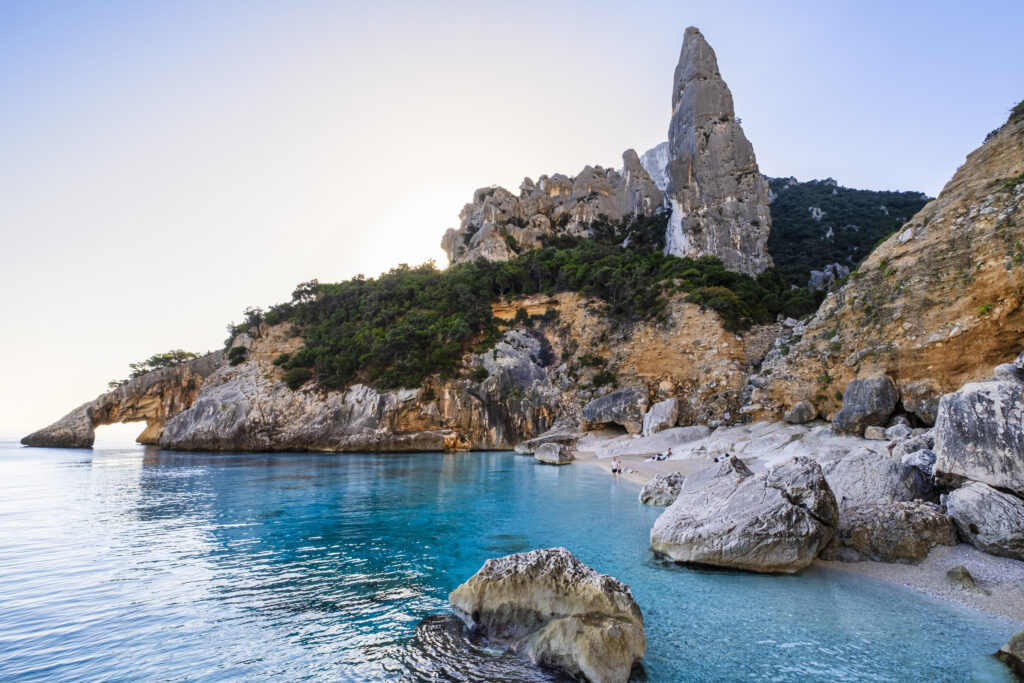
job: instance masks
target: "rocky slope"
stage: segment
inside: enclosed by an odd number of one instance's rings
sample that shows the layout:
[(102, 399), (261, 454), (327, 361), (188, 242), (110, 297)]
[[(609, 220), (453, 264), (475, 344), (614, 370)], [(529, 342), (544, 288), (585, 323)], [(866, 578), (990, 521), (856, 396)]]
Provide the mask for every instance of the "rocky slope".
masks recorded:
[(938, 197), (873, 252), (844, 286), (829, 295), (813, 319), (796, 329), (769, 353), (751, 401), (756, 419), (780, 417), (801, 400), (809, 400), (821, 416), (831, 419), (840, 407), (843, 388), (854, 378), (886, 374), (896, 382), (902, 407), (926, 423), (932, 422), (938, 397), (968, 382), (986, 378), (993, 367), (1020, 351), (1024, 329), (1024, 181), (1024, 116), (1013, 117), (993, 136), (970, 155)]

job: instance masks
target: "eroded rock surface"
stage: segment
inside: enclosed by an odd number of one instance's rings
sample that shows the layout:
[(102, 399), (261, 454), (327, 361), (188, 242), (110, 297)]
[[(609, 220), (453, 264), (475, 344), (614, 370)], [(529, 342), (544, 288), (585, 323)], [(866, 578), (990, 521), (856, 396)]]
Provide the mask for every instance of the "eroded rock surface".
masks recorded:
[(675, 426), (678, 418), (679, 411), (678, 400), (674, 397), (658, 402), (652, 405), (644, 417), (643, 422), (642, 432), (644, 436), (649, 436), (656, 433)]
[(962, 537), (977, 548), (990, 554), (1024, 560), (1024, 499), (999, 491), (981, 482), (970, 482), (946, 496), (947, 513), (953, 518)]
[(562, 670), (572, 676), (582, 676), (593, 683), (626, 683), (632, 669), (643, 657), (646, 645), (642, 614), (628, 586), (583, 564), (564, 548), (549, 548), (488, 560), (476, 574), (449, 595), (453, 610), (471, 630), (521, 653), (536, 663)]
[(887, 562), (918, 563), (925, 559), (934, 545), (956, 546), (957, 538), (953, 521), (936, 505), (921, 501), (901, 502), (890, 501), (851, 506), (842, 509), (836, 534), (828, 549), (822, 553), (822, 559), (836, 559), (849, 562), (867, 560)]
[(756, 476), (736, 457), (687, 476), (676, 500), (657, 520), (651, 533), (651, 548), (675, 560), (770, 573), (792, 573), (808, 566), (831, 539), (838, 522), (838, 507), (819, 465), (808, 458), (797, 457), (780, 464)]
[(897, 501), (908, 501), (927, 497), (930, 493), (929, 489), (918, 488), (921, 482), (915, 474), (902, 467), (900, 462), (883, 452), (872, 451), (865, 448), (854, 451), (837, 459), (827, 461), (822, 464), (824, 474), (840, 508), (877, 503)]
[(637, 434), (641, 433), (648, 404), (647, 388), (640, 386), (632, 386), (620, 389), (590, 402), (583, 409), (583, 419), (592, 425), (613, 423), (624, 427), (629, 434)]
[(640, 503), (658, 506), (668, 506), (675, 502), (686, 476), (679, 472), (664, 474), (659, 474), (644, 485), (639, 495)]
[(773, 265), (766, 246), (771, 224), (768, 183), (759, 171), (754, 151), (735, 115), (732, 95), (719, 70), (715, 53), (698, 29), (691, 27), (686, 30), (674, 81), (671, 119), (668, 138), (667, 195), (672, 211), (666, 238), (666, 252), (682, 257), (717, 256), (728, 269), (755, 275)]
[(833, 425), (837, 431), (850, 434), (861, 434), (868, 426), (880, 426), (885, 424), (896, 407), (899, 397), (895, 384), (890, 377), (883, 375), (874, 377), (852, 380), (847, 386), (843, 395), (843, 408), (832, 418)]
[(1011, 490), (1024, 497), (1024, 387), (1024, 383), (1014, 374), (1009, 378), (998, 378), (983, 382), (967, 384), (957, 391), (942, 397), (939, 407), (934, 434), (936, 459), (934, 467), (936, 474), (947, 479), (964, 478)]
[(1000, 649), (995, 656), (1005, 663), (1020, 677), (1024, 677), (1024, 630), (1015, 635), (1004, 645)]
[(571, 463), (574, 459), (572, 451), (564, 445), (556, 443), (549, 442), (538, 447), (534, 453), (535, 459), (542, 463), (556, 465), (563, 465)]
[(140, 443), (155, 444), (167, 421), (191, 406), (206, 380), (226, 363), (224, 353), (219, 351), (175, 366), (154, 371), (131, 380), (79, 407), (55, 423), (23, 438), (20, 443), (28, 446), (74, 448), (91, 448), (95, 439), (95, 427), (122, 422), (146, 421), (146, 428), (137, 439)]

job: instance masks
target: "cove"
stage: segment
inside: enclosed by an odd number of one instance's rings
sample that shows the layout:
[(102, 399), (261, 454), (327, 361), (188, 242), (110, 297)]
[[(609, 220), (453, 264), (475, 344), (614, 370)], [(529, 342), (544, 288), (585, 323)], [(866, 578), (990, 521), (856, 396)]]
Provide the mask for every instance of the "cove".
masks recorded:
[(511, 453), (355, 455), (178, 453), (137, 446), (88, 450), (24, 449), (11, 442), (0, 444), (0, 670), (5, 680), (511, 680), (558, 680), (480, 642), (470, 642), (445, 616), (448, 592), (478, 570), (487, 558), (540, 547), (565, 546), (584, 562), (629, 584), (644, 613), (648, 644), (644, 665), (647, 681), (774, 680), (778, 681), (1011, 680), (1005, 668), (990, 657), (1021, 625), (864, 577), (814, 567), (795, 576), (774, 577), (678, 566), (655, 558), (648, 548), (648, 532), (661, 509), (639, 505), (637, 486), (586, 466), (551, 467)]

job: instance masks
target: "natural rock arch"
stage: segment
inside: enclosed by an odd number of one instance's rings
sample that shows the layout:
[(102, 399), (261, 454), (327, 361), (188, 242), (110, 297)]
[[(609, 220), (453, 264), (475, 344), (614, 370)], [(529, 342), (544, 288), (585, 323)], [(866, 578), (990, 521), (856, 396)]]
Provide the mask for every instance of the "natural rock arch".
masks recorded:
[(140, 443), (156, 444), (168, 419), (192, 406), (206, 378), (225, 364), (224, 352), (218, 351), (176, 366), (154, 371), (133, 379), (77, 408), (56, 422), (23, 438), (20, 443), (29, 446), (77, 448), (91, 448), (95, 441), (95, 427), (116, 423), (146, 422), (146, 427), (136, 440)]

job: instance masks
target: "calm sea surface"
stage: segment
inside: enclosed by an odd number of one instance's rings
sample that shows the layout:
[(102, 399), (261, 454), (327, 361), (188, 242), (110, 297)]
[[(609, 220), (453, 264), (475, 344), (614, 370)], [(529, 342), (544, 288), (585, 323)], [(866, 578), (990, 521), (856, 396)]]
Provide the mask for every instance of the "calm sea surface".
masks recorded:
[(660, 510), (637, 503), (638, 487), (585, 466), (537, 466), (532, 458), (503, 453), (373, 455), (260, 454), (234, 455), (172, 453), (131, 445), (83, 450), (30, 449), (0, 442), (0, 679), (5, 681), (436, 680), (559, 680), (464, 634), (446, 615), (448, 593), (480, 568), (487, 558), (541, 547), (566, 546), (584, 562), (629, 584), (644, 613), (649, 648), (644, 663), (648, 681), (772, 680), (777, 681), (886, 681), (1011, 680), (990, 655), (1022, 626), (849, 574), (815, 569), (787, 578), (684, 568), (659, 562), (648, 550), (648, 532)]

